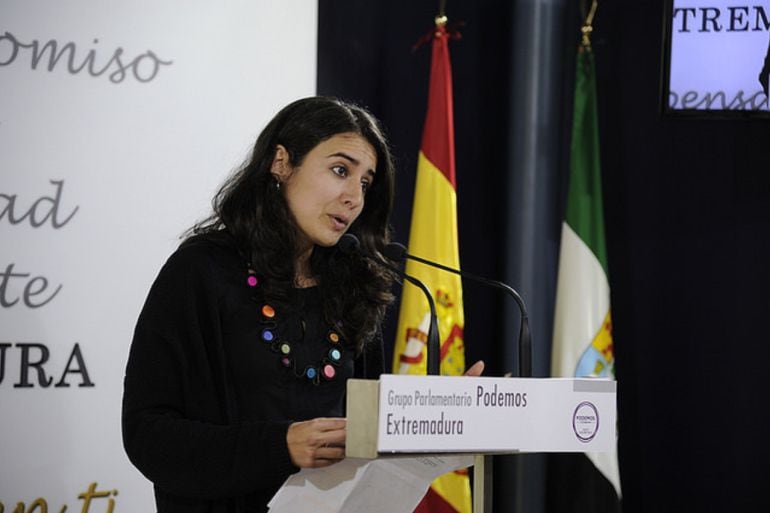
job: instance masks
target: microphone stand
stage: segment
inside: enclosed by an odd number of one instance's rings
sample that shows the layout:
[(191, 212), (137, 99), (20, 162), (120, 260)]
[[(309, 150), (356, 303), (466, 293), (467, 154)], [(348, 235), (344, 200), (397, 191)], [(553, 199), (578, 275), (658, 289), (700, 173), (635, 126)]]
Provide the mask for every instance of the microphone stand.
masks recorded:
[(409, 254), (403, 245), (396, 243), (391, 243), (386, 248), (385, 253), (388, 258), (395, 261), (402, 261), (407, 258), (432, 267), (436, 268), (503, 290), (513, 297), (519, 307), (521, 319), (518, 342), (519, 364), (519, 377), (532, 377), (532, 352), (531, 333), (529, 328), (527, 311), (523, 300), (516, 290), (502, 282), (478, 276), (468, 272), (446, 266), (442, 264), (425, 259), (421, 257)]
[(399, 269), (399, 268), (384, 261), (377, 260), (371, 257), (364, 255), (365, 258), (388, 269), (402, 277), (422, 290), (428, 301), (430, 310), (430, 324), (427, 337), (427, 375), (440, 375), (440, 342), (436, 309), (434, 300), (431, 293), (427, 287), (423, 282)]
[(406, 273), (397, 267), (384, 260), (381, 260), (365, 254), (361, 250), (359, 239), (354, 234), (346, 233), (339, 240), (337, 246), (342, 253), (349, 254), (356, 253), (376, 265), (382, 266), (416, 286), (423, 292), (428, 302), (430, 311), (430, 323), (427, 338), (427, 375), (440, 375), (440, 341), (435, 303), (431, 293), (425, 284), (418, 279)]

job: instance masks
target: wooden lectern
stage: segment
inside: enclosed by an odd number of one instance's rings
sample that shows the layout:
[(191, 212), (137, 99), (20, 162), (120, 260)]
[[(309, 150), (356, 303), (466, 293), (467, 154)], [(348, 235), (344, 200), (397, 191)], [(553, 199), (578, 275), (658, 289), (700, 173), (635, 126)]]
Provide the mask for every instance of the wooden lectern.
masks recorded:
[(347, 380), (347, 427), (346, 456), (373, 459), (390, 455), (423, 454), (475, 454), (473, 511), (479, 513), (491, 511), (491, 480), (486, 479), (485, 455), (531, 452), (600, 452), (612, 450), (616, 443), (616, 381), (603, 379), (455, 377), (445, 376), (384, 375), (378, 380)]

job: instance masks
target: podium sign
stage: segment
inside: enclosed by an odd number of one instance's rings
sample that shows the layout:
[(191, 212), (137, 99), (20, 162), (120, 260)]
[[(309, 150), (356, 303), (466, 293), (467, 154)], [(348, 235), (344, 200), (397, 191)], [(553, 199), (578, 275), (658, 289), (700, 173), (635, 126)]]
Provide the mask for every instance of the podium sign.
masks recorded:
[(613, 450), (616, 442), (616, 385), (615, 381), (600, 379), (455, 377), (441, 376), (383, 375), (379, 381), (350, 380), (348, 390), (348, 456), (375, 458), (378, 454), (397, 453), (477, 453), (552, 452), (599, 452)]

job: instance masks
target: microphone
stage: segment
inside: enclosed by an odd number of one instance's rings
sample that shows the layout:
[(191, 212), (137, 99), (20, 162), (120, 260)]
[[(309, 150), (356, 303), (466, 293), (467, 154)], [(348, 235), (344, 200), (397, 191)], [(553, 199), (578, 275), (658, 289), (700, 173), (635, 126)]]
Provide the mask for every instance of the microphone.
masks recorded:
[(402, 270), (386, 261), (375, 258), (362, 252), (359, 239), (353, 233), (345, 233), (338, 241), (337, 246), (340, 251), (345, 254), (357, 254), (371, 262), (387, 269), (403, 278), (419, 288), (424, 294), (429, 304), (430, 312), (430, 324), (428, 332), (427, 355), (427, 373), (430, 375), (440, 375), (440, 342), (438, 328), (438, 323), (435, 304), (431, 293), (425, 284), (417, 278), (407, 274)]
[(387, 245), (384, 250), (385, 257), (396, 262), (402, 262), (407, 258), (421, 263), (430, 266), (503, 290), (513, 297), (519, 307), (521, 320), (518, 343), (519, 361), (519, 377), (532, 377), (532, 351), (531, 334), (528, 323), (528, 315), (523, 300), (516, 290), (502, 282), (482, 277), (413, 255), (409, 254), (406, 247), (401, 244), (393, 242)]

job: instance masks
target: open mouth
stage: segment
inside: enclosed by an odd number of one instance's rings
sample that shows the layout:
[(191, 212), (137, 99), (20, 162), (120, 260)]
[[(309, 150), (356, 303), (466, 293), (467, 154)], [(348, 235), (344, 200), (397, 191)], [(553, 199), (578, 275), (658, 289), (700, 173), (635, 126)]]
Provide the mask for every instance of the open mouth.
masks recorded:
[(335, 229), (340, 230), (344, 230), (346, 229), (348, 225), (348, 221), (345, 217), (333, 215), (329, 215), (332, 220)]

